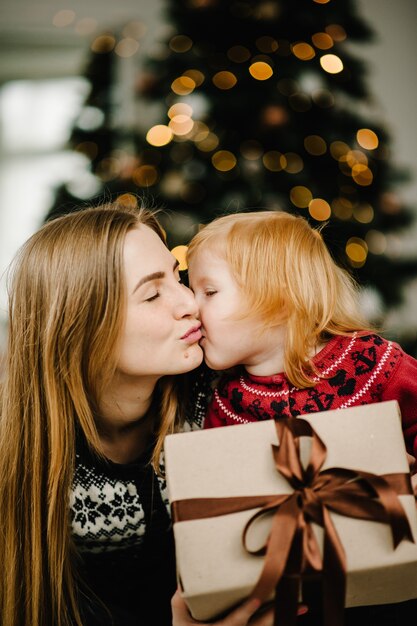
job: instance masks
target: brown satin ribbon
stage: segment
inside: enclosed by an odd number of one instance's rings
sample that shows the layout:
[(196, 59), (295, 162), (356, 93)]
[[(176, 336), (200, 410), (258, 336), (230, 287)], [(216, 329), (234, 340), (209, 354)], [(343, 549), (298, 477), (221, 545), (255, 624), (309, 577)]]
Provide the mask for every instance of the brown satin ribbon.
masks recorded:
[[(174, 522), (213, 517), (261, 507), (248, 521), (243, 531), (243, 544), (248, 553), (265, 557), (263, 569), (251, 596), (264, 602), (268, 600), (274, 590), (276, 599), (275, 626), (296, 626), (297, 606), (302, 575), (310, 570), (322, 572), (324, 617), (324, 626), (341, 626), (343, 621), (346, 581), (346, 560), (344, 550), (329, 514), (329, 510), (349, 517), (386, 523), (390, 525), (394, 549), (404, 539), (413, 540), (409, 523), (397, 494), (412, 494), (410, 474), (388, 474), (380, 476), (365, 472), (340, 468), (332, 468), (321, 471), (326, 455), (326, 446), (308, 422), (302, 419), (283, 419), (275, 420), (279, 446), (272, 445), (276, 470), (285, 477), (294, 490), (291, 494), (216, 498), (199, 498), (173, 501), (172, 508)], [(247, 533), (256, 519), (269, 512), (273, 514), (271, 530), (266, 544), (257, 550), (249, 550), (246, 544)], [(312, 437), (310, 459), (305, 469), (301, 463), (299, 453), (299, 439), (302, 435)], [(323, 559), (311, 525), (311, 521), (324, 528)]]

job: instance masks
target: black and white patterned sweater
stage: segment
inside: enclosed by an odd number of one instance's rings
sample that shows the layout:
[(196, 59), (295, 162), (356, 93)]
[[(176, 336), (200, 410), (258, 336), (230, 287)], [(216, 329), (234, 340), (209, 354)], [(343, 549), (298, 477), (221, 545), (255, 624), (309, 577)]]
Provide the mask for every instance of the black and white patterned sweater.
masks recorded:
[[(161, 461), (161, 477), (156, 474), (149, 462), (152, 454), (152, 445), (135, 463), (121, 464), (101, 460), (91, 453), (85, 443), (81, 439), (77, 445), (76, 464), (72, 489), (70, 495), (70, 508), (72, 535), (80, 560), (80, 569), (82, 580), (110, 609), (113, 621), (108, 621), (106, 616), (100, 614), (100, 608), (94, 601), (88, 600), (83, 605), (86, 626), (111, 624), (129, 626), (134, 624), (142, 626), (171, 626), (169, 601), (176, 588), (173, 540), (163, 463)], [(212, 375), (204, 367), (194, 375), (184, 430), (194, 430), (202, 427)], [(92, 597), (88, 590), (85, 595)]]

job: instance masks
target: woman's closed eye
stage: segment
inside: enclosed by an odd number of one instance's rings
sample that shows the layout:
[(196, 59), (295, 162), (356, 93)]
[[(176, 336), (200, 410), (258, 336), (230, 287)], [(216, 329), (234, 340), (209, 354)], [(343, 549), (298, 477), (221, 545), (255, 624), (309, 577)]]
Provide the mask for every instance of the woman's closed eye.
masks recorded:
[(210, 297), (216, 294), (217, 292), (216, 290), (212, 289), (206, 289), (204, 292), (204, 294), (205, 296)]
[(143, 301), (147, 302), (151, 302), (158, 298), (160, 294), (159, 294), (158, 290), (157, 292), (149, 297), (148, 297)]

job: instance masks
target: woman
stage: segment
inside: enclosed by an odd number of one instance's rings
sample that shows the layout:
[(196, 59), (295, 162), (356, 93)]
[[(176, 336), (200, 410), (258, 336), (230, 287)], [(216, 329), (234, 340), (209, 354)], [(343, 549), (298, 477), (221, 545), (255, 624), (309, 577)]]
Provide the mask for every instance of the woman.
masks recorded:
[[(172, 623), (169, 600), (175, 589), (174, 553), (162, 472), (158, 468), (164, 436), (186, 422), (185, 409), (178, 400), (185, 395), (181, 375), (198, 366), (202, 360), (200, 324), (193, 295), (180, 281), (177, 262), (165, 246), (163, 233), (154, 216), (146, 211), (112, 205), (79, 211), (49, 222), (30, 238), (17, 256), (11, 282), (9, 339), (0, 423), (0, 556), (3, 569), (0, 586), (0, 611), (3, 626), (131, 626), (167, 626)], [(243, 605), (218, 625), (244, 626), (256, 608), (256, 603)], [(173, 606), (175, 626), (194, 623), (177, 594)]]

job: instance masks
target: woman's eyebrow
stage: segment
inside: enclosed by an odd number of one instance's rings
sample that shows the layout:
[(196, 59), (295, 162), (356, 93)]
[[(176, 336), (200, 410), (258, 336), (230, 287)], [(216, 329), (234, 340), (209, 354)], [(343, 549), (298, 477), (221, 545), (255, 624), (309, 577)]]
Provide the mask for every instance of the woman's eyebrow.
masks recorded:
[[(165, 277), (165, 272), (161, 271), (157, 271), (159, 272), (154, 272), (150, 274), (146, 275), (140, 279), (134, 288), (132, 292), (132, 296), (138, 288), (144, 284), (151, 281), (161, 279)], [(179, 265), (179, 261), (175, 260), (173, 267), (173, 271), (175, 271)]]

